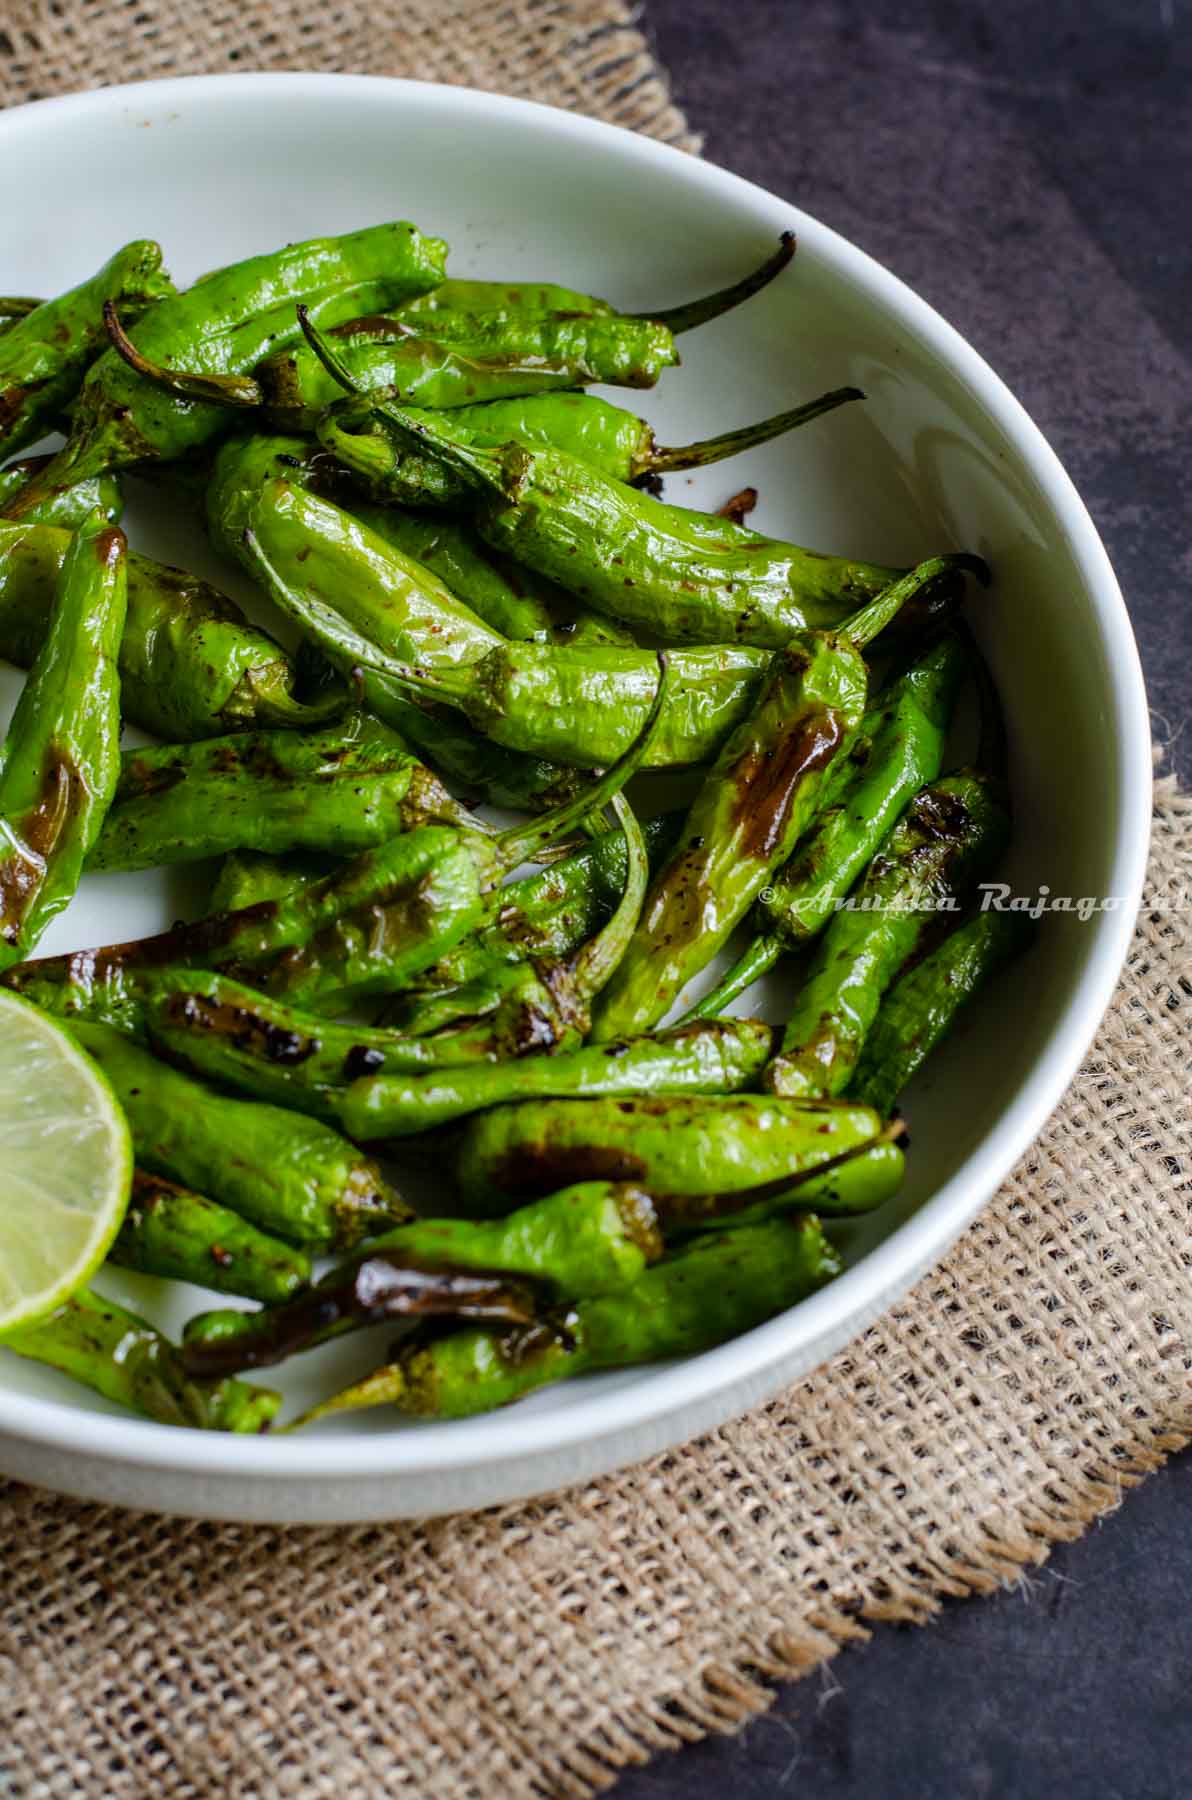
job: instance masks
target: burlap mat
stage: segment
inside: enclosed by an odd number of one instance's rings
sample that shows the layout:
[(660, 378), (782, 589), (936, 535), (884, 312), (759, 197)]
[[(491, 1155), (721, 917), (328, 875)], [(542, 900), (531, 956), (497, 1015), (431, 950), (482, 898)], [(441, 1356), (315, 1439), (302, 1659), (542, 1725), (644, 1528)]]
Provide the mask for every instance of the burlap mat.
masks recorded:
[[(768, 1680), (804, 1673), (875, 1619), (924, 1620), (943, 1596), (987, 1591), (1116, 1503), (1123, 1489), (1192, 1437), (1192, 1190), (1189, 1186), (1192, 954), (1185, 898), (1192, 890), (1192, 799), (1167, 781), (1159, 786), (1148, 895), (1119, 994), (1089, 1059), (1042, 1139), (940, 1269), (843, 1354), (773, 1404), (674, 1455), (550, 1500), (422, 1526), (280, 1532), (159, 1520), (69, 1503), (11, 1485), (0, 1488), (0, 1778), (18, 1795), (177, 1800), (407, 1792), (442, 1800), (592, 1793), (655, 1750), (738, 1724), (768, 1703)], [(183, 10), (162, 0), (61, 0), (26, 8), (0, 32), (0, 100), (6, 102), (113, 80), (242, 66), (348, 68), (473, 83), (566, 104), (696, 147), (626, 9), (614, 0), (297, 5), (196, 0)]]

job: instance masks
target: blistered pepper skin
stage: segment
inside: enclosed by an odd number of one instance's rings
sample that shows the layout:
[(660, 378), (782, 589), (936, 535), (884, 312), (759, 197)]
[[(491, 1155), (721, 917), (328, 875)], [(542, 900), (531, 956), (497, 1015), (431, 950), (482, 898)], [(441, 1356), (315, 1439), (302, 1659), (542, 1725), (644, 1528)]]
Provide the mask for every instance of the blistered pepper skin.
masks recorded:
[(82, 1289), (47, 1319), (5, 1335), (0, 1347), (54, 1368), (118, 1404), (161, 1424), (244, 1433), (266, 1432), (281, 1406), (281, 1394), (233, 1379), (199, 1380), (186, 1373), (179, 1349), (141, 1317), (91, 1289)]
[(116, 660), (126, 617), (126, 540), (95, 511), (69, 542), (46, 635), (21, 693), (0, 752), (0, 971), (28, 956), (51, 921), (70, 903), (113, 798), (119, 777), (120, 686)]
[(273, 1305), (293, 1297), (311, 1283), (311, 1259), (302, 1251), (267, 1234), (227, 1208), (159, 1176), (136, 1171), (127, 1215), (108, 1254), (108, 1262), (145, 1273), (182, 1281)]
[[(347, 689), (328, 692), (309, 704), (297, 698), (295, 670), (281, 647), (248, 621), (238, 607), (209, 584), (189, 574), (131, 552), (127, 559), (127, 615), (118, 655), (123, 716), (167, 742), (187, 741), (257, 726), (315, 726), (344, 711)], [(54, 589), (70, 542), (68, 531), (37, 523), (0, 523), (0, 656), (28, 668), (46, 635)]]
[(784, 1032), (781, 1050), (765, 1073), (762, 1084), (771, 1092), (790, 1098), (839, 1094), (845, 1091), (884, 994), (906, 959), (921, 948), (966, 884), (991, 867), (1009, 837), (1009, 819), (1001, 801), (1000, 786), (977, 774), (963, 772), (942, 778), (918, 792), (858, 885), (851, 908), (838, 912), (818, 944)]
[(736, 963), (686, 1017), (715, 1017), (772, 967), (784, 951), (796, 949), (823, 930), (872, 859), (914, 793), (939, 775), (956, 690), (969, 662), (968, 651), (957, 637), (948, 632), (882, 693), (866, 713), (853, 745), (828, 776), (822, 807), (789, 861), (768, 880), (755, 909), (755, 936)]
[(669, 1012), (688, 981), (712, 960), (748, 911), (771, 871), (788, 857), (814, 814), (826, 778), (862, 722), (868, 678), (860, 655), (847, 640), (812, 634), (777, 655), (755, 708), (726, 741), (687, 815), (678, 846), (652, 883), (635, 938), (596, 1008), (592, 1033), (599, 1042), (649, 1029)]
[(215, 1310), (187, 1321), (183, 1357), (192, 1373), (213, 1376), (262, 1367), (374, 1321), (385, 1305), (388, 1272), (412, 1269), (486, 1272), (529, 1279), (548, 1296), (573, 1298), (627, 1289), (663, 1251), (650, 1197), (630, 1184), (588, 1183), (527, 1205), (499, 1222), (422, 1218), (383, 1234), (323, 1278), (308, 1301), (255, 1314)]
[(138, 1163), (149, 1171), (208, 1195), (255, 1225), (291, 1243), (314, 1248), (342, 1248), (410, 1214), (374, 1164), (323, 1123), (273, 1106), (225, 1097), (173, 1069), (110, 1027), (75, 1021), (70, 1029), (107, 1075), (128, 1118)]
[[(250, 371), (270, 350), (279, 350), (299, 334), (295, 305), (300, 300), (326, 326), (373, 306), (395, 304), (433, 287), (443, 276), (446, 247), (440, 240), (425, 237), (412, 224), (401, 222), (375, 226), (339, 237), (308, 240), (216, 270), (187, 290), (155, 305), (128, 333), (137, 355), (163, 370), (175, 368), (218, 378)], [(89, 369), (74, 409), (69, 438), (45, 475), (49, 484), (72, 481), (139, 462), (180, 458), (226, 429), (230, 416), (222, 405), (173, 393), (133, 369), (114, 348), (106, 350)]]
[(161, 249), (157, 243), (143, 239), (125, 245), (92, 277), (65, 293), (13, 317), (0, 339), (0, 458), (7, 458), (57, 426), (63, 412), (73, 399), (91, 361), (108, 347), (102, 308), (105, 300), (116, 300), (130, 317), (174, 294), (173, 284), (161, 267)]
[(1033, 936), (1032, 922), (1023, 915), (992, 911), (980, 912), (947, 936), (942, 943), (899, 978), (886, 994), (865, 1042), (848, 1087), (849, 1095), (891, 1113), (903, 1090), (936, 1047), (948, 1036), (961, 1010), (981, 991), (1004, 964), (1027, 948)]
[[(458, 314), (443, 311), (420, 318), (415, 327), (382, 317), (350, 321), (327, 334), (360, 390), (395, 389), (412, 405), (439, 410), (602, 383), (639, 389), (653, 387), (663, 371), (679, 360), (671, 335), (664, 325), (610, 315)], [(285, 430), (312, 430), (325, 408), (341, 396), (343, 389), (307, 346), (299, 343), (261, 363), (255, 373), (270, 421)]]
[(356, 1141), (366, 1143), (415, 1135), (490, 1107), (530, 1097), (558, 1096), (575, 1097), (684, 1093), (723, 1094), (753, 1085), (769, 1057), (773, 1039), (771, 1028), (757, 1020), (709, 1021), (650, 1037), (643, 1036), (490, 1067), (443, 1069), (424, 1073), (363, 1075), (339, 1100), (335, 1112), (343, 1130)]
[(286, 731), (235, 734), (191, 744), (125, 752), (114, 802), (87, 862), (92, 870), (132, 870), (197, 860), (242, 849), (272, 853), (305, 850), (352, 856), (421, 823), (467, 822), (468, 815), (392, 731), (356, 713), (342, 723), (311, 734)]
[(798, 1102), (744, 1094), (714, 1097), (678, 1095), (641, 1098), (527, 1100), (476, 1115), (464, 1125), (455, 1143), (456, 1171), (464, 1210), (484, 1216), (507, 1209), (514, 1199), (545, 1193), (577, 1181), (604, 1179), (635, 1181), (652, 1193), (664, 1223), (683, 1218), (686, 1203), (710, 1194), (729, 1195), (790, 1176), (802, 1176), (839, 1156), (867, 1147), (880, 1136), (884, 1123), (871, 1107), (838, 1101)]
[(300, 1424), (339, 1411), (386, 1405), (416, 1417), (463, 1418), (506, 1405), (554, 1381), (589, 1372), (696, 1353), (759, 1324), (818, 1289), (839, 1272), (840, 1261), (814, 1216), (803, 1214), (695, 1240), (648, 1269), (629, 1291), (584, 1299), (531, 1327), (504, 1335), (472, 1329), (401, 1350), (395, 1360), (311, 1412)]
[[(75, 484), (43, 491), (43, 497), (31, 507), (22, 509), (28, 522), (48, 525), (67, 532), (76, 531), (94, 511), (98, 510), (106, 523), (118, 524), (123, 514), (124, 500), (119, 477), (112, 474), (105, 474)], [(49, 456), (27, 457), (0, 470), (0, 515), (9, 501), (16, 498), (31, 481), (38, 480), (50, 461)]]

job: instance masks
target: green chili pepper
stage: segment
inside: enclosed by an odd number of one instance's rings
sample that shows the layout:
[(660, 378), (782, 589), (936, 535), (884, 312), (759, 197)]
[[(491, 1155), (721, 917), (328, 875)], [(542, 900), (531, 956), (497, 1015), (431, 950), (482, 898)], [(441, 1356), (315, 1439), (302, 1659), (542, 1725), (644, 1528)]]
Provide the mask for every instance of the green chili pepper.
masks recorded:
[(647, 754), (669, 690), (666, 657), (659, 653), (659, 688), (645, 727), (628, 752), (577, 797), (548, 814), (494, 837), (433, 826), (423, 826), (361, 855), (313, 883), (234, 913), (216, 915), (137, 942), (32, 962), (8, 971), (4, 981), (50, 1011), (68, 1016), (98, 1018), (138, 1031), (143, 1020), (145, 974), (168, 967), (218, 967), (236, 975), (251, 969), (254, 986), (298, 1004), (318, 1003), (319, 1010), (343, 1010), (344, 1003), (378, 992), (393, 992), (440, 958), (501, 904), (487, 898), (501, 876), (569, 832), (586, 816), (615, 796)]
[[(98, 510), (107, 523), (118, 524), (125, 508), (119, 477), (106, 474), (70, 486), (52, 489), (28, 511), (29, 522), (46, 524), (68, 532), (76, 531), (94, 511)], [(48, 466), (50, 457), (42, 456), (25, 458), (0, 469), (0, 511)]]
[[(464, 666), (414, 665), (379, 647), (372, 637), (311, 591), (275, 578), (268, 583), (271, 597), (321, 649), (333, 666), (359, 679), (369, 708), (408, 737), (405, 713), (411, 691), (459, 707), (474, 726), (501, 747), (557, 763), (597, 769), (625, 752), (648, 714), (657, 686), (654, 652), (633, 647), (587, 644), (574, 649), (534, 643), (501, 645)], [(665, 767), (707, 761), (748, 711), (770, 658), (767, 652), (731, 644), (670, 651), (675, 681), (645, 767)]]
[[(677, 642), (745, 644), (777, 649), (801, 628), (832, 628), (905, 571), (825, 555), (766, 538), (731, 520), (688, 512), (608, 479), (580, 458), (563, 451), (512, 443), (496, 450), (467, 444), (434, 417), (414, 418), (402, 407), (377, 394), (371, 402), (377, 427), (391, 435), (399, 450), (408, 445), (435, 459), (472, 486), (478, 500), (474, 523), (489, 544), (557, 583), (595, 609)], [(928, 618), (955, 600), (955, 576), (923, 595)]]
[[(650, 1191), (665, 1226), (682, 1222), (692, 1200), (712, 1194), (725, 1196), (813, 1171), (843, 1155), (868, 1148), (882, 1136), (883, 1122), (871, 1107), (835, 1100), (799, 1102), (754, 1095), (718, 1096), (662, 1095), (636, 1098), (529, 1100), (495, 1108), (468, 1120), (453, 1141), (462, 1210), (483, 1216), (504, 1211), (512, 1198), (525, 1199), (576, 1182), (603, 1179), (633, 1181)], [(853, 1210), (843, 1174), (851, 1162), (840, 1168), (841, 1209)]]
[(92, 870), (137, 869), (199, 859), (243, 848), (274, 852), (301, 849), (354, 854), (424, 822), (479, 824), (386, 726), (359, 714), (333, 727), (309, 735), (290, 731), (248, 733), (125, 753), (114, 803), (87, 864)]
[(887, 992), (868, 1035), (849, 1084), (849, 1095), (890, 1113), (902, 1091), (933, 1050), (948, 1035), (961, 1008), (978, 993), (1005, 962), (1025, 949), (1033, 936), (1031, 922), (1020, 914), (982, 911), (956, 929), (939, 946), (903, 974)]
[(820, 805), (827, 779), (861, 726), (868, 682), (860, 650), (947, 567), (939, 558), (919, 566), (842, 626), (840, 635), (807, 634), (776, 655), (755, 710), (728, 738), (688, 812), (676, 850), (652, 883), (636, 935), (594, 1014), (595, 1041), (629, 1036), (653, 1026), (668, 1013), (688, 982), (713, 959), (749, 910), (772, 870), (788, 858)]
[(443, 1269), (485, 1271), (527, 1278), (571, 1299), (629, 1287), (661, 1253), (662, 1245), (649, 1195), (630, 1184), (592, 1183), (574, 1187), (529, 1205), (499, 1221), (415, 1220), (374, 1240), (347, 1263), (324, 1276), (310, 1296), (289, 1305), (255, 1314), (227, 1311), (208, 1312), (187, 1322), (183, 1355), (189, 1370), (209, 1376), (265, 1366), (387, 1316), (392, 1291), (401, 1292), (402, 1273)]
[[(573, 454), (612, 480), (649, 486), (666, 473), (712, 464), (769, 441), (849, 401), (865, 398), (858, 388), (842, 388), (760, 422), (684, 446), (659, 446), (647, 421), (596, 396), (582, 392), (553, 393), (459, 407), (437, 422), (443, 434), (464, 443), (494, 450), (515, 441), (531, 447), (553, 448)], [(435, 457), (402, 448), (376, 427), (373, 405), (367, 398), (353, 406), (341, 402), (316, 422), (321, 444), (375, 499), (423, 508), (465, 507), (473, 491), (473, 482)], [(432, 415), (410, 406), (409, 417), (421, 424)]]
[(494, 631), (511, 640), (569, 644), (633, 642), (627, 629), (583, 608), (561, 589), (495, 555), (463, 521), (438, 515), (418, 515), (364, 502), (350, 504), (352, 514), (398, 551), (432, 571)]
[[(246, 620), (238, 607), (202, 580), (133, 553), (127, 559), (128, 609), (118, 660), (124, 717), (171, 743), (250, 727), (316, 725), (343, 711), (347, 693), (337, 688), (307, 705), (296, 697), (294, 668), (280, 647)], [(71, 541), (67, 532), (39, 524), (0, 524), (0, 656), (26, 668), (33, 661), (46, 634), (54, 591)]]
[[(110, 301), (104, 311), (113, 345), (90, 368), (73, 412), (70, 436), (42, 479), (52, 485), (143, 461), (175, 459), (209, 440), (228, 423), (225, 408), (211, 399), (211, 380), (222, 394), (221, 378), (246, 373), (269, 352), (282, 349), (298, 335), (294, 303), (302, 299), (323, 324), (336, 323), (370, 306), (396, 304), (432, 287), (442, 278), (445, 246), (406, 223), (380, 225), (336, 238), (314, 239), (222, 268), (185, 292), (158, 304), (125, 337)], [(176, 374), (173, 392), (144, 377), (147, 370), (186, 369), (191, 378)], [(5, 336), (5, 354), (17, 334)]]
[(416, 1037), (391, 1030), (335, 1022), (285, 1004), (218, 973), (184, 969), (164, 972), (145, 983), (143, 1023), (150, 1044), (170, 1061), (220, 1085), (280, 1105), (332, 1119), (348, 1085), (361, 1075), (378, 1071), (423, 1071), (540, 1052), (551, 1047), (560, 1033), (559, 1008), (541, 1006), (542, 982), (534, 970), (524, 965), (514, 971), (519, 992), (511, 986), (499, 1017), (482, 1019), (432, 1037)]
[[(339, 356), (362, 391), (390, 387), (421, 408), (443, 409), (594, 384), (649, 388), (679, 359), (670, 330), (656, 323), (605, 315), (498, 313), (468, 315), (440, 312), (406, 323), (385, 317), (356, 319), (333, 334)], [(341, 387), (308, 346), (298, 344), (265, 359), (256, 370), (257, 395), (272, 424), (286, 430), (312, 430), (326, 406), (340, 397)]]
[(223, 1096), (168, 1066), (109, 1026), (73, 1021), (71, 1031), (107, 1074), (127, 1117), (139, 1166), (206, 1194), (264, 1230), (302, 1246), (343, 1248), (410, 1213), (374, 1164), (324, 1123), (272, 1106)]
[(784, 1033), (782, 1048), (762, 1078), (767, 1090), (786, 1097), (840, 1094), (848, 1085), (865, 1039), (874, 1022), (882, 996), (904, 962), (925, 942), (944, 908), (955, 904), (956, 893), (993, 863), (1008, 838), (1009, 820), (995, 783), (977, 774), (963, 773), (942, 778), (918, 792), (852, 895), (848, 910), (838, 911), (818, 945)]
[[(426, 659), (434, 665), (475, 658), (503, 641), (431, 573), (397, 551), (342, 508), (276, 478), (257, 488), (244, 482), (246, 452), (243, 440), (234, 440), (217, 458), (207, 509), (215, 543), (238, 556), (276, 599), (285, 594), (330, 594), (369, 632), (400, 655)], [(406, 693), (382, 688), (365, 670), (357, 681), (363, 702), (447, 775), (501, 803), (531, 807), (551, 802), (562, 790), (558, 770), (530, 758), (508, 756), (422, 711)], [(258, 550), (248, 550), (247, 537), (253, 537)], [(253, 450), (250, 463), (256, 465), (261, 452)]]
[(162, 269), (160, 245), (144, 240), (127, 244), (85, 282), (54, 299), (35, 305), (24, 302), (6, 302), (28, 308), (8, 326), (0, 340), (0, 455), (11, 455), (56, 427), (61, 416), (74, 397), (92, 360), (108, 347), (103, 314), (104, 301), (117, 300), (131, 315), (174, 294), (173, 284)]
[[(407, 302), (395, 311), (399, 317), (434, 312), (546, 312), (611, 313), (617, 311), (609, 302), (554, 283), (534, 282), (502, 282), (447, 278), (429, 293)], [(785, 230), (780, 236), (778, 249), (742, 278), (724, 288), (674, 307), (619, 316), (661, 320), (677, 335), (734, 308), (769, 284), (790, 262), (796, 252), (795, 234)]]
[(572, 1052), (488, 1067), (443, 1069), (428, 1073), (365, 1075), (352, 1084), (335, 1109), (343, 1129), (356, 1141), (367, 1142), (411, 1136), (492, 1106), (530, 1098), (687, 1093), (722, 1094), (753, 1085), (772, 1052), (772, 1029), (756, 1020), (708, 1021), (654, 1036), (605, 1042)]
[[(499, 988), (502, 970), (535, 959), (561, 960), (572, 955), (608, 921), (626, 888), (628, 875), (626, 838), (619, 828), (605, 832), (550, 867), (502, 888), (493, 919), (417, 979), (420, 991), (391, 1001), (392, 1021), (413, 1035), (435, 1030), (456, 1016), (459, 1005), (467, 1017), (474, 1011), (464, 992), (470, 985), (482, 990), (489, 981)], [(677, 811), (644, 822), (641, 827), (650, 867), (655, 867), (675, 843), (682, 816)]]
[(280, 1394), (233, 1380), (203, 1381), (187, 1375), (178, 1349), (145, 1320), (103, 1296), (83, 1288), (47, 1319), (5, 1335), (0, 1346), (24, 1357), (50, 1365), (111, 1400), (160, 1423), (239, 1432), (265, 1432), (282, 1403)]
[(785, 950), (795, 949), (822, 930), (877, 851), (915, 791), (939, 775), (955, 692), (968, 664), (968, 651), (954, 634), (948, 633), (931, 646), (877, 699), (866, 715), (854, 746), (829, 774), (821, 809), (790, 860), (762, 890), (755, 917), (761, 928), (731, 970), (686, 1016), (714, 1017), (767, 972)]
[(336, 865), (325, 858), (297, 854), (277, 855), (248, 851), (235, 851), (223, 856), (207, 904), (208, 915), (239, 910), (263, 900), (272, 900), (294, 892), (327, 874)]
[(149, 1274), (182, 1280), (222, 1292), (274, 1303), (289, 1299), (311, 1283), (311, 1264), (307, 1254), (263, 1232), (227, 1208), (164, 1179), (138, 1170), (134, 1175), (130, 1206), (108, 1257), (109, 1262)]
[(615, 310), (608, 302), (554, 283), (498, 282), (448, 277), (430, 292), (405, 303), (393, 312), (400, 318), (447, 310), (472, 313), (513, 310), (532, 312), (575, 311), (585, 313), (610, 313)]
[(560, 1315), (519, 1332), (463, 1331), (401, 1348), (394, 1361), (295, 1421), (301, 1425), (335, 1412), (386, 1404), (417, 1416), (464, 1417), (506, 1405), (553, 1381), (594, 1371), (695, 1354), (756, 1326), (820, 1288), (840, 1271), (840, 1261), (814, 1216), (806, 1214), (695, 1239), (645, 1272), (630, 1290), (579, 1300)]
[(621, 956), (639, 914), (648, 874), (646, 845), (626, 804), (617, 796), (613, 803), (624, 822), (627, 851), (624, 893), (600, 932), (568, 958), (503, 965), (491, 1001), (488, 994), (462, 1022), (457, 998), (450, 1031), (419, 1037), (387, 1030), (328, 1024), (316, 1014), (303, 1014), (237, 982), (191, 970), (171, 971), (140, 984), (134, 1021), (168, 1057), (228, 1086), (334, 1119), (347, 1086), (367, 1073), (437, 1069), (539, 1054), (581, 1039), (588, 1027), (590, 1003)]
[(96, 512), (78, 532), (66, 557), (47, 635), (20, 696), (0, 753), (0, 969), (27, 955), (51, 920), (69, 904), (116, 787), (119, 772), (120, 688), (116, 662), (126, 607), (125, 539)]

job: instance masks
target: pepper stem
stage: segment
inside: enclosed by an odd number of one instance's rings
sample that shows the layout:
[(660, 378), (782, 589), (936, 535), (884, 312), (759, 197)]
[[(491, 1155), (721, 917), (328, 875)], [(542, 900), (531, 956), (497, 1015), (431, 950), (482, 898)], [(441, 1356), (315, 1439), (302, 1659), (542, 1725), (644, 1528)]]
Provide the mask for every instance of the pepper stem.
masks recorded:
[(773, 253), (757, 268), (741, 280), (702, 298), (670, 309), (649, 311), (620, 315), (664, 324), (675, 335), (688, 331), (723, 314), (764, 288), (789, 264), (795, 253), (796, 241), (794, 232), (784, 231), (780, 237), (778, 250)]
[(718, 984), (684, 1014), (679, 1022), (685, 1024), (693, 1021), (719, 1017), (728, 1005), (775, 965), (783, 949), (782, 940), (773, 934), (765, 933), (755, 937), (735, 964), (727, 971)]
[(985, 586), (990, 582), (990, 571), (982, 558), (966, 553), (954, 553), (925, 560), (887, 587), (874, 599), (843, 622), (838, 634), (847, 638), (860, 651), (894, 620), (903, 607), (943, 579), (952, 584), (965, 573), (972, 574)]
[(365, 393), (342, 359), (331, 347), (324, 336), (314, 325), (307, 306), (300, 302), (296, 307), (298, 321), (307, 344), (326, 371), (350, 396), (359, 397)]
[(623, 794), (613, 796), (612, 803), (625, 838), (628, 864), (626, 882), (620, 899), (611, 917), (600, 931), (577, 952), (570, 964), (574, 990), (585, 1007), (609, 981), (623, 957), (639, 920), (649, 881), (649, 863), (646, 843), (636, 815)]
[(613, 799), (641, 765), (651, 746), (670, 690), (670, 666), (666, 651), (657, 651), (659, 678), (649, 710), (641, 730), (627, 750), (592, 783), (551, 811), (498, 835), (496, 842), (510, 867), (534, 858), (538, 850), (566, 835), (586, 818)]
[(200, 401), (238, 408), (262, 407), (264, 399), (260, 385), (250, 377), (239, 374), (216, 375), (173, 369), (153, 362), (141, 353), (124, 332), (114, 303), (108, 299), (103, 306), (104, 324), (112, 346), (120, 356), (135, 372), (158, 386), (187, 400)]
[(633, 475), (677, 471), (711, 464), (768, 441), (848, 402), (865, 398), (863, 391), (854, 387), (844, 387), (829, 392), (803, 405), (785, 410), (757, 423), (684, 446), (668, 447), (651, 444), (644, 454), (635, 459)]

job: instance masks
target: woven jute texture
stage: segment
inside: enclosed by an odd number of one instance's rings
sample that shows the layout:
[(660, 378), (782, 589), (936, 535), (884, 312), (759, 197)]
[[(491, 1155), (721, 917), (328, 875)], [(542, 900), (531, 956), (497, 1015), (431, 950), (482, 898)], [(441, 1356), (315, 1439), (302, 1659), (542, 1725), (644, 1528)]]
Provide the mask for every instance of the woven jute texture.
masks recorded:
[(698, 147), (633, 19), (632, 10), (618, 0), (321, 0), (42, 0), (0, 0), (0, 106), (126, 81), (242, 70), (320, 70), (409, 77), (495, 90), (589, 113), (688, 149)]
[[(943, 1598), (987, 1591), (1083, 1528), (1192, 1433), (1192, 1097), (1192, 798), (1159, 784), (1148, 893), (1120, 990), (1085, 1066), (1038, 1144), (941, 1267), (845, 1352), (771, 1405), (676, 1453), (547, 1500), (420, 1526), (286, 1532), (162, 1520), (69, 1503), (13, 1485), (0, 1487), (0, 1793), (112, 1800), (411, 1795), (460, 1800), (591, 1794), (656, 1750), (740, 1723), (767, 1704), (772, 1680), (804, 1673), (878, 1619), (924, 1620)], [(118, 79), (241, 66), (347, 68), (464, 81), (575, 106), (695, 147), (625, 9), (609, 0), (500, 4), (328, 5), (303, 22), (286, 4), (60, 3), (23, 8), (0, 45), (0, 97), (7, 101)]]

